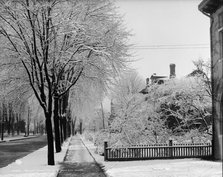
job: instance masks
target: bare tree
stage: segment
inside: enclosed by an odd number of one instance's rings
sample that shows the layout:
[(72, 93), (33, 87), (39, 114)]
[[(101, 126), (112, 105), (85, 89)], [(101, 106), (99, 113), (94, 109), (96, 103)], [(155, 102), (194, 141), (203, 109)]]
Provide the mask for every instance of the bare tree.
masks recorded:
[[(68, 20), (75, 19), (78, 24), (82, 24), (78, 28), (78, 34), (75, 28), (75, 33), (73, 33), (74, 29), (66, 23), (67, 29), (71, 29), (62, 36), (62, 46), (58, 48), (60, 52), (66, 54), (67, 58), (61, 63), (56, 73), (56, 77), (57, 86), (55, 87), (54, 108), (58, 108), (57, 104), (60, 97), (64, 100), (70, 98), (65, 96), (71, 87), (75, 85), (79, 80), (87, 82), (98, 82), (104, 88), (107, 83), (115, 74), (119, 70), (125, 65), (125, 61), (127, 45), (124, 43), (124, 39), (129, 35), (121, 27), (119, 19), (113, 11), (112, 4), (108, 1), (100, 1), (96, 2), (88, 1), (84, 1), (73, 5), (68, 15), (69, 15)], [(59, 117), (57, 109), (54, 109), (54, 123), (58, 126), (58, 117)], [(77, 8), (77, 12), (70, 14)], [(58, 136), (59, 132), (54, 134)], [(58, 132), (59, 128), (55, 131)], [(64, 111), (63, 114), (67, 114)], [(62, 120), (66, 122), (66, 119)], [(59, 141), (58, 143), (57, 148), (59, 145)], [(66, 108), (62, 109), (66, 110)]]
[[(130, 144), (139, 143), (144, 139), (146, 134), (142, 132), (144, 132), (147, 123), (146, 119), (148, 118), (147, 114), (149, 110), (147, 104), (143, 95), (139, 93), (144, 87), (144, 83), (143, 79), (139, 76), (137, 72), (133, 70), (124, 72), (120, 77), (117, 77), (112, 86), (111, 91), (111, 97), (112, 101), (111, 114), (109, 120), (109, 138), (112, 144)], [(103, 137), (105, 135), (98, 135)]]
[(130, 97), (140, 92), (144, 87), (144, 83), (143, 79), (139, 76), (137, 72), (133, 70), (128, 70), (124, 72), (123, 72), (120, 77), (117, 77), (114, 81), (112, 86), (111, 87), (111, 98), (117, 102), (122, 103), (123, 103)]
[(187, 76), (199, 77), (201, 82), (200, 82), (205, 89), (209, 96), (212, 97), (212, 93), (211, 78), (211, 65), (210, 61), (206, 61), (206, 63), (204, 60), (200, 59), (193, 61), (194, 66), (195, 64), (196, 69), (192, 70), (194, 71)]
[[(53, 106), (53, 100), (63, 96), (75, 85), (81, 76), (90, 77), (95, 77), (94, 75), (88, 76), (88, 74), (97, 73), (98, 78), (102, 77), (107, 80), (114, 71), (119, 71), (125, 64), (126, 58), (127, 45), (125, 44), (128, 34), (121, 26), (120, 21), (113, 10), (112, 4), (108, 1), (68, 1), (58, 0), (38, 1), (24, 0), (18, 1), (10, 0), (0, 1), (0, 17), (1, 21), (0, 34), (7, 39), (7, 46), (13, 59), (17, 59), (18, 63), (22, 64), (27, 74), (31, 88), (44, 111), (45, 116), (48, 144), (48, 165), (54, 165), (54, 151), (52, 127), (51, 119)], [(55, 121), (56, 127), (58, 127)], [(58, 121), (57, 117), (55, 120)]]

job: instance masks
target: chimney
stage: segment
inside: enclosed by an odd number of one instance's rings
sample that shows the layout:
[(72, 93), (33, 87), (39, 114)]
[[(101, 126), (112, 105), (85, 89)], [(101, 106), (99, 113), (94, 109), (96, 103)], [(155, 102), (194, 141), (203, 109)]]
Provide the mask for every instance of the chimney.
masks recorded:
[(149, 84), (149, 78), (146, 78), (146, 86), (150, 85)]
[(176, 77), (175, 70), (175, 64), (171, 63), (170, 66), (170, 77), (169, 75), (170, 79), (171, 79)]

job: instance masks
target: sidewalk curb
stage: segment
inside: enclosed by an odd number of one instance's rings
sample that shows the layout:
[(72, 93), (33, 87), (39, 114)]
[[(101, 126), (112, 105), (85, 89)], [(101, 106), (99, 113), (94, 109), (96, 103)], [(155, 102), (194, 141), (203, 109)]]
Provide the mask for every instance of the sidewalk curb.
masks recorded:
[(0, 141), (0, 143), (9, 142), (13, 141), (17, 141), (21, 140), (28, 139), (36, 138), (41, 136), (43, 135), (39, 135), (37, 136), (23, 137), (13, 139)]
[[(64, 156), (62, 161), (61, 162), (61, 163), (65, 161), (68, 151), (71, 141), (71, 140), (73, 136), (69, 137), (67, 148)], [(59, 168), (56, 172), (54, 176), (54, 177), (58, 177), (61, 167), (59, 167)]]
[(63, 163), (65, 160), (69, 149), (70, 143), (71, 145), (71, 140), (73, 136), (71, 137), (69, 137), (68, 144), (65, 154), (64, 158), (63, 159)]

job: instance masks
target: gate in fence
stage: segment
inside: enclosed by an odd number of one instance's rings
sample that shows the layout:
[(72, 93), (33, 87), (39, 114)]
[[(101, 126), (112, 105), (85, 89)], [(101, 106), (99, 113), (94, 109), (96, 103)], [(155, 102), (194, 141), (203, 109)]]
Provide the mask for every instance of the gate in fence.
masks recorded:
[(212, 145), (209, 143), (204, 143), (182, 144), (174, 144), (170, 139), (169, 144), (165, 144), (143, 145), (135, 145), (127, 147), (114, 147), (116, 148), (108, 147), (108, 142), (104, 142), (104, 160), (107, 161), (122, 161), (137, 160), (156, 159), (187, 158), (204, 158), (211, 157), (212, 155)]

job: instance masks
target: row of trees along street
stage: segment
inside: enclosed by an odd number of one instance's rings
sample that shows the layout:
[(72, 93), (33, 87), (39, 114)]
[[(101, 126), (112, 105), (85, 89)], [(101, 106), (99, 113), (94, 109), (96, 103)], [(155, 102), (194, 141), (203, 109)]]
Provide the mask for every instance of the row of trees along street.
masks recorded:
[[(34, 95), (42, 110), (45, 118), (45, 122), (48, 144), (48, 165), (54, 165), (54, 143), (53, 139), (55, 138), (55, 148), (56, 152), (61, 152), (61, 144), (67, 137), (75, 123), (77, 116), (83, 116), (89, 106), (101, 101), (104, 93), (111, 79), (117, 75), (121, 70), (125, 68), (128, 57), (128, 50), (127, 39), (129, 34), (122, 25), (122, 21), (116, 13), (114, 6), (109, 0), (99, 0), (95, 1), (89, 0), (48, 0), (44, 1), (32, 0), (2, 0), (0, 3), (0, 42), (1, 76), (1, 87), (4, 87), (2, 98), (8, 101), (14, 100), (13, 108), (15, 113), (21, 113), (21, 110), (30, 105), (28, 100)], [(53, 138), (53, 127), (55, 136)], [(33, 104), (36, 110), (37, 105)], [(54, 125), (52, 125), (52, 116)]]
[[(1, 140), (4, 140), (4, 136), (14, 136), (15, 134), (20, 135), (20, 133), (25, 134), (25, 136), (29, 136), (30, 132), (34, 134), (39, 133), (43, 134), (44, 130), (44, 125), (42, 115), (40, 110), (39, 112), (40, 106), (33, 106), (36, 104), (36, 100), (23, 89), (17, 84), (12, 82), (8, 80), (4, 77), (2, 77), (1, 80), (1, 89), (2, 91), (0, 95), (1, 104), (0, 107), (0, 121), (1, 125), (0, 128), (1, 136)], [(1, 67), (3, 74), (5, 70)], [(16, 85), (19, 87), (14, 87)], [(7, 90), (5, 89), (7, 86)], [(13, 86), (14, 88), (10, 87)]]
[[(39, 117), (34, 117), (34, 115), (32, 115), (32, 110), (27, 105), (27, 113), (25, 109), (23, 113), (23, 110), (21, 109), (20, 108), (19, 113), (15, 112), (13, 109), (12, 103), (8, 103), (8, 106), (4, 101), (0, 110), (0, 120), (1, 124), (0, 128), (1, 136), (1, 140), (4, 140), (4, 136), (8, 136), (21, 135), (26, 134), (23, 136), (28, 136), (31, 134), (29, 133), (36, 134), (40, 133), (43, 134), (44, 132), (44, 125), (42, 119), (41, 121)], [(23, 119), (22, 117), (21, 115), (23, 115)], [(6, 133), (7, 135), (4, 134)]]

